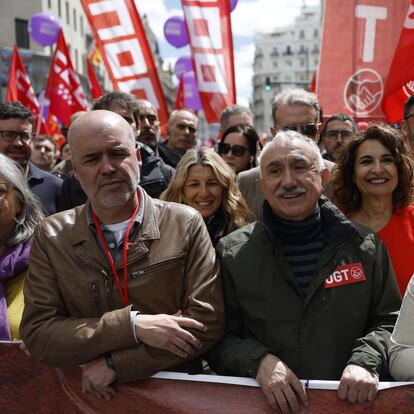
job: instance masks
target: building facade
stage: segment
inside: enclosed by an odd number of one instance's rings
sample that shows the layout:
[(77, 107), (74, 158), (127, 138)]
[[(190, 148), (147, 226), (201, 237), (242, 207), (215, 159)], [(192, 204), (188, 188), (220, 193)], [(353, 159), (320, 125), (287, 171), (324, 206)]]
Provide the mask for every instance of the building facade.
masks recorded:
[[(34, 89), (37, 94), (45, 89), (49, 72), (51, 58), (55, 45), (44, 47), (31, 39), (28, 29), (28, 23), (32, 15), (39, 12), (46, 12), (56, 17), (61, 24), (70, 53), (73, 66), (79, 75), (86, 95), (89, 96), (89, 87), (86, 74), (86, 55), (95, 47), (88, 21), (81, 4), (80, 0), (0, 0), (0, 26), (2, 30), (0, 34), (0, 71), (1, 77), (0, 100), (4, 100), (7, 90), (11, 56), (13, 45), (16, 44), (23, 60)], [(164, 90), (169, 109), (173, 108), (176, 87), (173, 85), (171, 68), (162, 70), (162, 60), (159, 53), (157, 41), (147, 21), (146, 16), (143, 16), (142, 20), (154, 58), (156, 66), (159, 70), (160, 80)], [(112, 85), (102, 62), (95, 70), (102, 87), (107, 92), (112, 90)]]
[(272, 118), (271, 105), (274, 96), (283, 89), (293, 87), (309, 88), (314, 72), (318, 69), (322, 27), (322, 18), (321, 8), (317, 6), (311, 7), (304, 5), (301, 9), (301, 14), (295, 19), (295, 23), (291, 26), (275, 29), (272, 33), (264, 34), (257, 34), (255, 40), (255, 55), (253, 67), (254, 73), (252, 80), (253, 84), (253, 92), (251, 108), (254, 115), (256, 128), (259, 133), (270, 133), (270, 128), (273, 124)]

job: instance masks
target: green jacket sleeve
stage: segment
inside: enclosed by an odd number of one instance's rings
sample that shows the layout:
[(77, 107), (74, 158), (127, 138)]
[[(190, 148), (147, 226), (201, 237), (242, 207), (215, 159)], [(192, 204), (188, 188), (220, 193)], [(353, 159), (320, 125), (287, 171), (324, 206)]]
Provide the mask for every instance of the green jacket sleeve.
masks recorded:
[(375, 251), (373, 273), (373, 283), (369, 318), (370, 324), (367, 328), (367, 334), (356, 341), (349, 363), (355, 364), (379, 375), (388, 373), (388, 350), (391, 345), (390, 336), (393, 330), (401, 304), (401, 297), (388, 253), (382, 241), (374, 235)]
[(226, 270), (226, 260), (223, 258), (222, 249), (220, 242), (217, 249), (221, 264), (224, 292), (224, 296), (226, 319), (226, 334), (222, 341), (217, 345), (206, 355), (206, 359), (213, 370), (222, 375), (228, 375), (250, 377), (255, 378), (261, 361), (265, 355), (270, 352), (270, 348), (266, 347), (255, 339), (244, 335), (242, 311), (241, 307), (238, 302), (237, 295), (231, 274)]

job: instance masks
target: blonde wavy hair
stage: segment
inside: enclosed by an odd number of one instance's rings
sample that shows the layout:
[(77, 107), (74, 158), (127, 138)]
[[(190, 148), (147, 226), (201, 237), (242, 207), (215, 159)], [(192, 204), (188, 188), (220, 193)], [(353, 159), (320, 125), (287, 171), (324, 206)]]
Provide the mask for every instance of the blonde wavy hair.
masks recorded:
[(209, 148), (203, 147), (197, 150), (195, 149), (188, 150), (182, 158), (177, 166), (174, 176), (166, 190), (160, 196), (161, 200), (186, 204), (184, 193), (184, 188), (190, 168), (195, 165), (201, 165), (211, 167), (217, 180), (224, 190), (223, 194), (222, 207), (229, 219), (231, 224), (237, 227), (241, 227), (255, 220), (255, 216), (249, 209), (236, 183), (236, 177), (233, 171), (219, 155)]

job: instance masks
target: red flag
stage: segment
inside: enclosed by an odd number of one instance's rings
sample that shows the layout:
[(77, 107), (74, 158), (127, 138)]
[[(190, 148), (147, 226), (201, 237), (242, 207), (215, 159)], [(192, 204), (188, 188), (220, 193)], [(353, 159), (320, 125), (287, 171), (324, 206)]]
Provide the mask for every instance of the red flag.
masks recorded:
[(97, 99), (103, 95), (100, 85), (95, 74), (91, 60), (88, 56), (86, 59), (87, 65), (87, 70), (89, 78), (89, 82), (91, 95), (93, 99)]
[[(14, 46), (13, 49), (11, 64), (10, 69), (9, 80), (7, 92), (5, 100), (7, 102), (14, 101), (18, 101), (33, 113), (35, 121), (35, 131), (37, 130), (37, 126), (40, 115), (40, 109), (38, 101), (33, 89), (20, 55), (16, 46)], [(44, 134), (48, 134), (48, 130), (43, 118), (42, 117), (40, 128), (40, 133)]]
[(316, 93), (316, 71), (314, 71), (312, 76), (311, 83), (309, 88), (309, 92)]
[(62, 132), (60, 127), (57, 121), (57, 119), (55, 115), (49, 113), (49, 115), (47, 121), (47, 126), (49, 130), (51, 136), (58, 135), (62, 135)]
[[(384, 94), (384, 85), (388, 72), (391, 58), (396, 48), (408, 6), (411, 0), (388, 1), (378, 0), (355, 0), (351, 1), (335, 0), (326, 0), (322, 43), (317, 82), (317, 92), (325, 116), (330, 116), (339, 112), (350, 114), (358, 120), (384, 120), (385, 116), (381, 108), (381, 104)], [(337, 39), (340, 32), (340, 40)]]
[(158, 113), (158, 117), (162, 125), (166, 125), (168, 118), (168, 110), (162, 88), (149, 44), (135, 4), (133, 0), (108, 1), (104, 0), (81, 0), (84, 9), (91, 27), (97, 47), (101, 54), (115, 90), (130, 93), (139, 98), (145, 99), (151, 102)]
[(180, 76), (180, 80), (177, 92), (174, 109), (183, 109), (185, 106), (185, 95), (184, 84), (184, 80), (183, 76)]
[(54, 114), (67, 128), (70, 123), (70, 118), (72, 114), (78, 111), (87, 110), (88, 106), (79, 78), (73, 67), (68, 49), (64, 37), (63, 32), (61, 29), (58, 39), (56, 48), (52, 58), (48, 81), (46, 89), (46, 96), (50, 101), (49, 112)]
[(182, 5), (184, 12), (189, 35), (192, 55), (199, 93), (206, 118), (208, 122), (219, 122), (221, 112), (228, 106), (236, 103), (233, 51), (230, 11), (230, 2), (226, 0), (217, 0), (213, 2), (205, 2), (190, 0), (182, 0)]
[(412, 0), (409, 6), (407, 14), (400, 37), (392, 62), (385, 87), (384, 98), (382, 102), (382, 107), (388, 122), (398, 122), (402, 120), (403, 116), (403, 111), (404, 105), (407, 100), (414, 92), (414, 0)]

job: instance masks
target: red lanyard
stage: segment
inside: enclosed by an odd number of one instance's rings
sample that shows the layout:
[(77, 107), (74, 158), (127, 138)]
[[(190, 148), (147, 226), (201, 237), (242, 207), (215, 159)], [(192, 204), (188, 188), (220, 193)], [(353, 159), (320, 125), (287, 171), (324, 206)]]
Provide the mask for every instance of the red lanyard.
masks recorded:
[(92, 215), (99, 237), (106, 254), (114, 275), (122, 301), (125, 306), (128, 304), (128, 281), (127, 258), (127, 252), (129, 240), (129, 234), (140, 206), (140, 194), (141, 193), (137, 192), (138, 201), (137, 206), (129, 222), (125, 235), (123, 249), (123, 283), (124, 287), (122, 288), (117, 270), (112, 256), (108, 248), (100, 226), (99, 221), (92, 209)]

